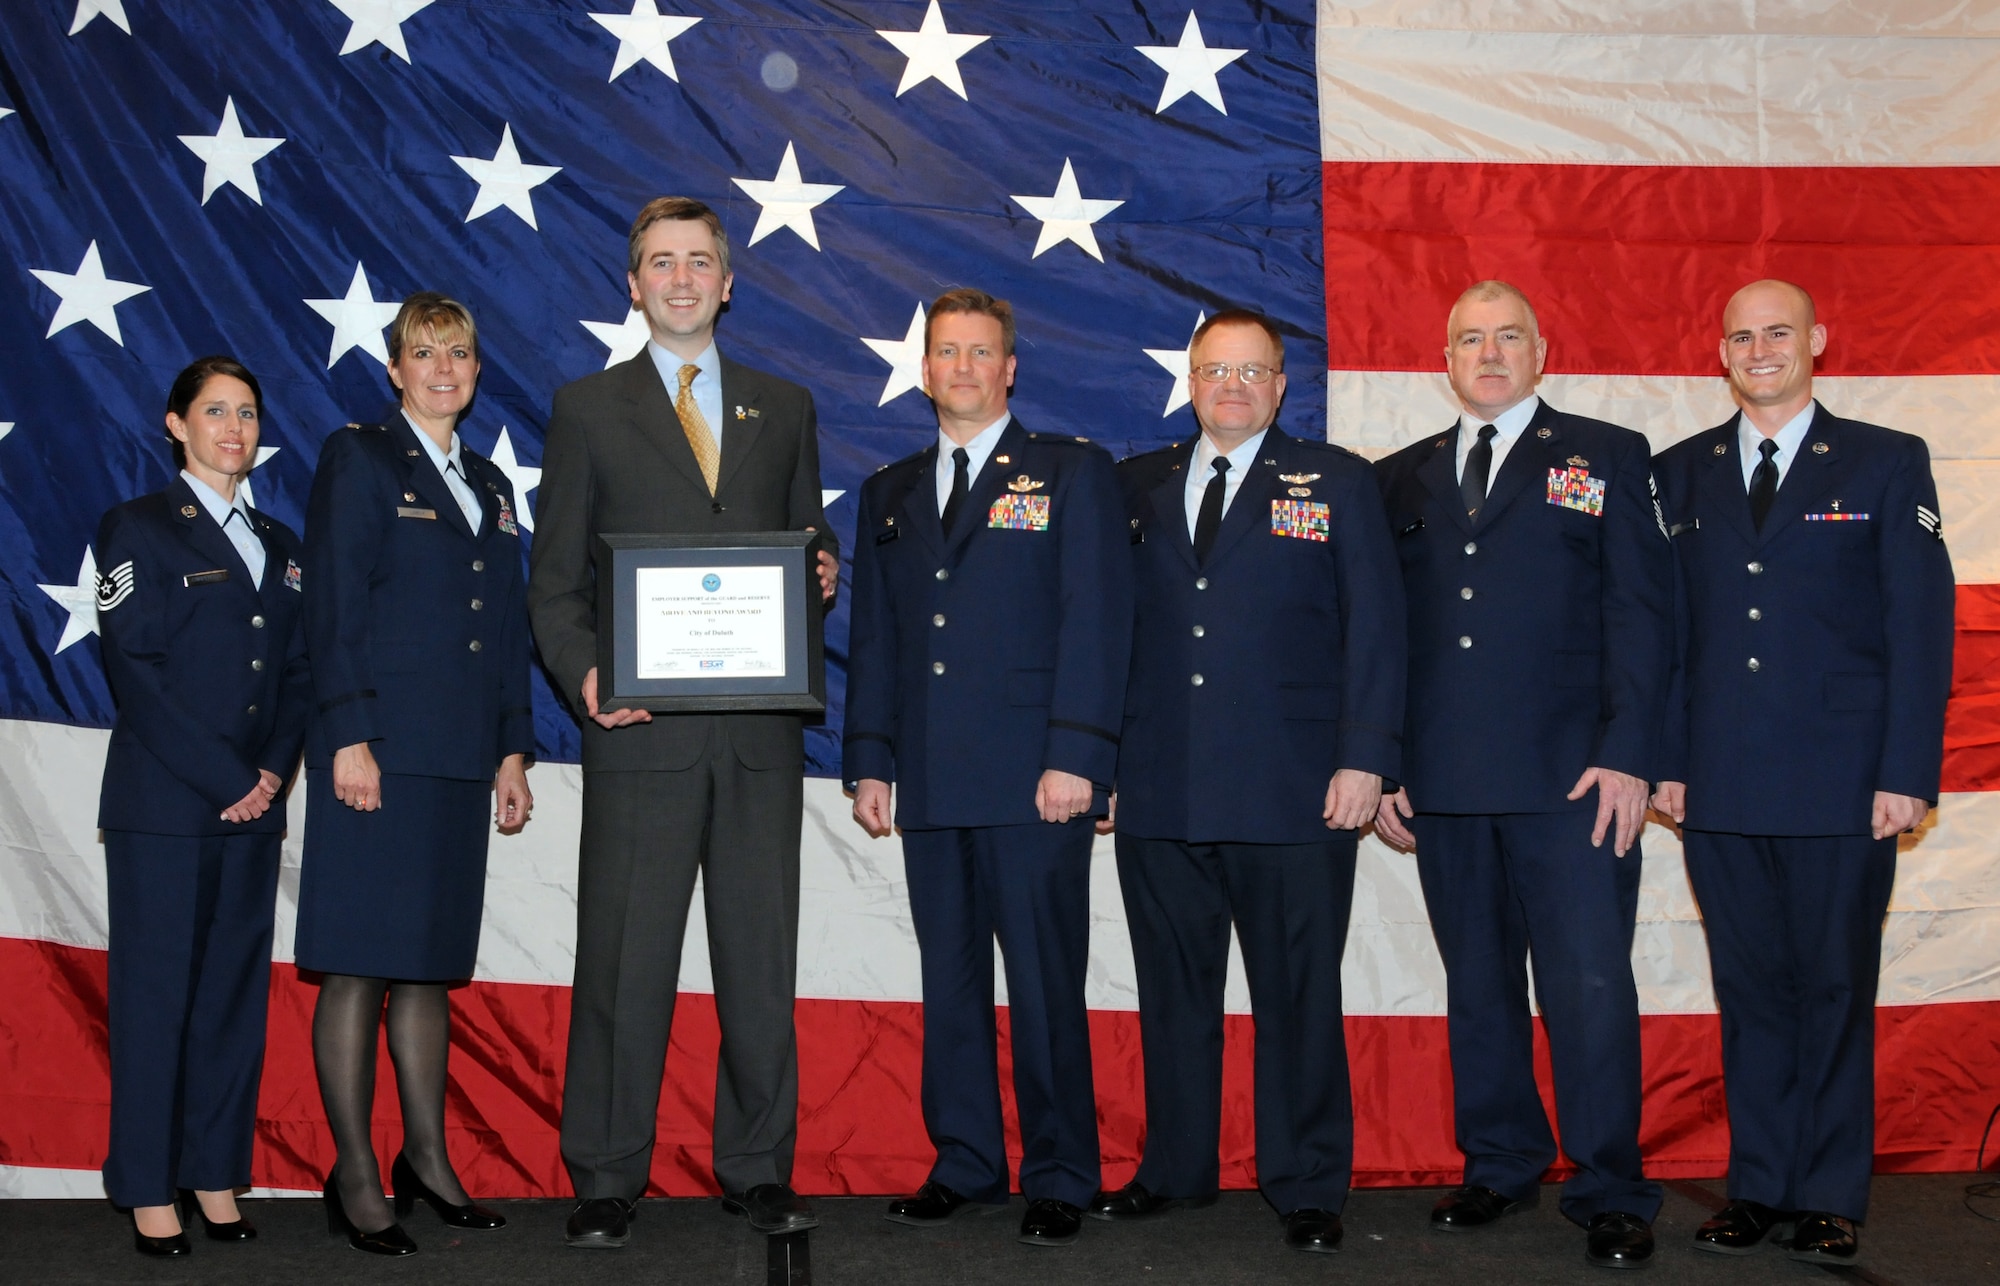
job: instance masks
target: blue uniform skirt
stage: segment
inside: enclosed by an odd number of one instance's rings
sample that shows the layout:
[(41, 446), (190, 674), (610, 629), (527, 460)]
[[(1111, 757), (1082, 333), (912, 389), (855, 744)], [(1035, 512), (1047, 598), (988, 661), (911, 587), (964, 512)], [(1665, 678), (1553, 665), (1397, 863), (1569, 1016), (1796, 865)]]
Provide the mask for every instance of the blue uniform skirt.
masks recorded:
[(491, 783), (383, 773), (381, 784), (382, 807), (374, 812), (355, 811), (335, 798), (330, 768), (307, 772), (307, 808), (295, 948), (297, 966), (313, 971), (414, 981), (447, 981), (471, 977), (475, 965), (482, 915), (492, 794)]

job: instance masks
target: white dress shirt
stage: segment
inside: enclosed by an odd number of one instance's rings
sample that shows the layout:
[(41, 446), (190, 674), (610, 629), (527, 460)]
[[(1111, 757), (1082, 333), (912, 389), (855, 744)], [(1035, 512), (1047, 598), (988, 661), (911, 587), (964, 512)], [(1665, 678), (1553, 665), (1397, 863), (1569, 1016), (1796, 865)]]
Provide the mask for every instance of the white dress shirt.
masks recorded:
[(239, 486), (233, 502), (227, 500), (188, 470), (183, 470), (180, 475), (189, 485), (198, 501), (217, 524), (242, 558), (255, 586), (261, 588), (266, 559), (265, 547), (253, 528), (247, 503)]
[(1219, 457), (1226, 457), (1231, 465), (1225, 476), (1223, 510), (1225, 516), (1239, 488), (1249, 465), (1254, 461), (1269, 428), (1259, 431), (1226, 453), (1219, 451), (1204, 432), (1199, 439), (1189, 467), (1184, 493), (1184, 504), (1190, 539), (1194, 537), (1202, 501), (1213, 475), (1213, 461)]
[[(1815, 409), (1814, 403), (1809, 404), (1772, 436), (1779, 448), (1773, 458), (1781, 485), (1809, 430)], [(1760, 445), (1766, 437), (1748, 418), (1739, 412), (1737, 433), (1741, 468), (1747, 494), (1753, 474), (1761, 460)]]
[(700, 369), (692, 382), (691, 391), (696, 405), (706, 421), (720, 452), (725, 427), (724, 422), (719, 357), (715, 344), (711, 342), (695, 359), (685, 359), (671, 352), (653, 340), (649, 340), (646, 347), (664, 384), (670, 400), (676, 400), (680, 389), (680, 368), (691, 363)]
[(1494, 425), (1496, 434), (1491, 444), (1492, 455), (1487, 475), (1488, 491), (1499, 475), (1502, 464), (1511, 447), (1528, 426), (1540, 404), (1538, 396), (1531, 396), (1490, 421), (1475, 417), (1469, 411), (1461, 413), (1454, 474), (1462, 483), (1466, 459), (1471, 448), (1478, 440), (1480, 428), (1489, 423)]
[(405, 416), (430, 459), (447, 485), (473, 533), (478, 535), (484, 513), (477, 495), (466, 476), (460, 437), (453, 431), (448, 452), (440, 450), (434, 440), (411, 420), (406, 411)]
[[(1004, 414), (963, 446), (968, 455), (968, 493), (1012, 417), (1010, 412)], [(955, 472), (955, 463), (951, 453), (961, 446), (940, 429), (938, 441), (939, 451), (935, 474), (937, 505), (941, 517), (950, 494)]]

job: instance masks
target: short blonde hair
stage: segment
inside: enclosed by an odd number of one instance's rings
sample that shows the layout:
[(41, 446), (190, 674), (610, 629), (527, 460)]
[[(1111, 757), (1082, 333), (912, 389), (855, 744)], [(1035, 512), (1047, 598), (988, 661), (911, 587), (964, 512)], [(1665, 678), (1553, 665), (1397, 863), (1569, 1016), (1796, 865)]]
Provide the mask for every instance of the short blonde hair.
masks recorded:
[(478, 360), (478, 344), (476, 326), (468, 308), (439, 292), (419, 291), (407, 297), (391, 325), (388, 341), (388, 350), (391, 364), (398, 360), (405, 347), (422, 342), (426, 331), (434, 343), (461, 341), (470, 349), (474, 360)]

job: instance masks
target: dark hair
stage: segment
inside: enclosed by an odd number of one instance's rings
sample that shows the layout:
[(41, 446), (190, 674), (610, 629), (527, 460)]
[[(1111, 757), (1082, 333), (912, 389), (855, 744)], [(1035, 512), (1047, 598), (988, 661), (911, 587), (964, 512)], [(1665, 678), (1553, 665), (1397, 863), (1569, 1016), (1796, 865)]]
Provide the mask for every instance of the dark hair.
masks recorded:
[(1189, 352), (1193, 352), (1207, 334), (1218, 327), (1228, 325), (1246, 325), (1258, 327), (1267, 335), (1278, 354), (1278, 367), (1281, 372), (1284, 364), (1284, 346), (1282, 336), (1275, 322), (1263, 313), (1248, 308), (1232, 307), (1223, 310), (1208, 318), (1197, 327), (1189, 342)]
[(946, 291), (934, 300), (926, 316), (925, 331), (925, 350), (928, 355), (932, 327), (939, 316), (954, 314), (978, 314), (994, 318), (1001, 325), (1003, 357), (1012, 357), (1015, 352), (1016, 330), (1013, 310), (1010, 303), (975, 288), (962, 287)]
[(641, 264), (642, 245), (646, 231), (654, 224), (663, 220), (689, 221), (699, 220), (709, 228), (717, 242), (719, 267), (724, 277), (730, 273), (730, 253), (728, 239), (720, 218), (711, 207), (696, 199), (682, 196), (661, 196), (649, 201), (635, 217), (628, 239), (628, 272), (637, 277)]
[[(195, 360), (178, 374), (170, 387), (165, 412), (183, 419), (207, 382), (214, 376), (228, 376), (241, 381), (251, 389), (261, 421), (264, 409), (260, 386), (255, 376), (237, 360), (227, 355), (210, 355)], [(166, 435), (171, 446), (174, 463), (177, 471), (186, 469), (185, 445), (169, 431)]]

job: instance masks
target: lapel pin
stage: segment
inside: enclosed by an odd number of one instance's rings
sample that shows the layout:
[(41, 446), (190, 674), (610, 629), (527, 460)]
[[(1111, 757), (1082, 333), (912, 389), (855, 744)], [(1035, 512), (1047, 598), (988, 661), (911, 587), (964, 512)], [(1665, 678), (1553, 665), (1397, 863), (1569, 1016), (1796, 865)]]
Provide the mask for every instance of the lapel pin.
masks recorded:
[(1001, 464), (1011, 464), (1011, 456), (1003, 454), (992, 457), (995, 462)]
[(1714, 455), (1719, 456), (1725, 455), (1727, 451), (1727, 445), (1723, 443), (1718, 443), (1714, 448)]
[(1287, 494), (1292, 497), (1299, 498), (1304, 498), (1309, 497), (1313, 494), (1310, 488), (1303, 486), (1293, 486), (1288, 489)]
[(1589, 462), (1584, 458), (1579, 455), (1571, 455), (1566, 462), (1569, 466), (1580, 468), (1587, 468)]
[(1837, 498), (1836, 500), (1831, 501), (1830, 508), (1832, 512), (1839, 512), (1841, 508), (1841, 503)]
[(417, 498), (413, 492), (406, 491), (403, 497), (405, 501), (413, 503)]
[(1553, 435), (1552, 428), (1544, 427), (1537, 431), (1537, 438), (1543, 440), (1549, 440)]
[(739, 420), (743, 420), (747, 418), (746, 410), (742, 405), (738, 405), (734, 408), (735, 418)]
[(1820, 455), (1824, 455), (1830, 452), (1830, 448), (1828, 444), (1824, 442), (1815, 442), (1812, 447), (1814, 453)]
[(406, 456), (411, 457), (417, 457), (421, 453), (416, 449), (406, 449)]
[(197, 510), (195, 506), (191, 505), (182, 505), (180, 512), (184, 517), (193, 518), (197, 515)]
[(1011, 492), (1022, 493), (1041, 489), (1045, 484), (1042, 480), (1032, 480), (1028, 474), (1024, 473), (1006, 483), (1007, 489)]
[(1263, 465), (1269, 467), (1275, 467), (1277, 463), (1275, 459), (1267, 458), (1259, 462)]
[(1440, 449), (1444, 448), (1449, 440), (1449, 434), (1436, 440), (1434, 444), (1434, 449)]

